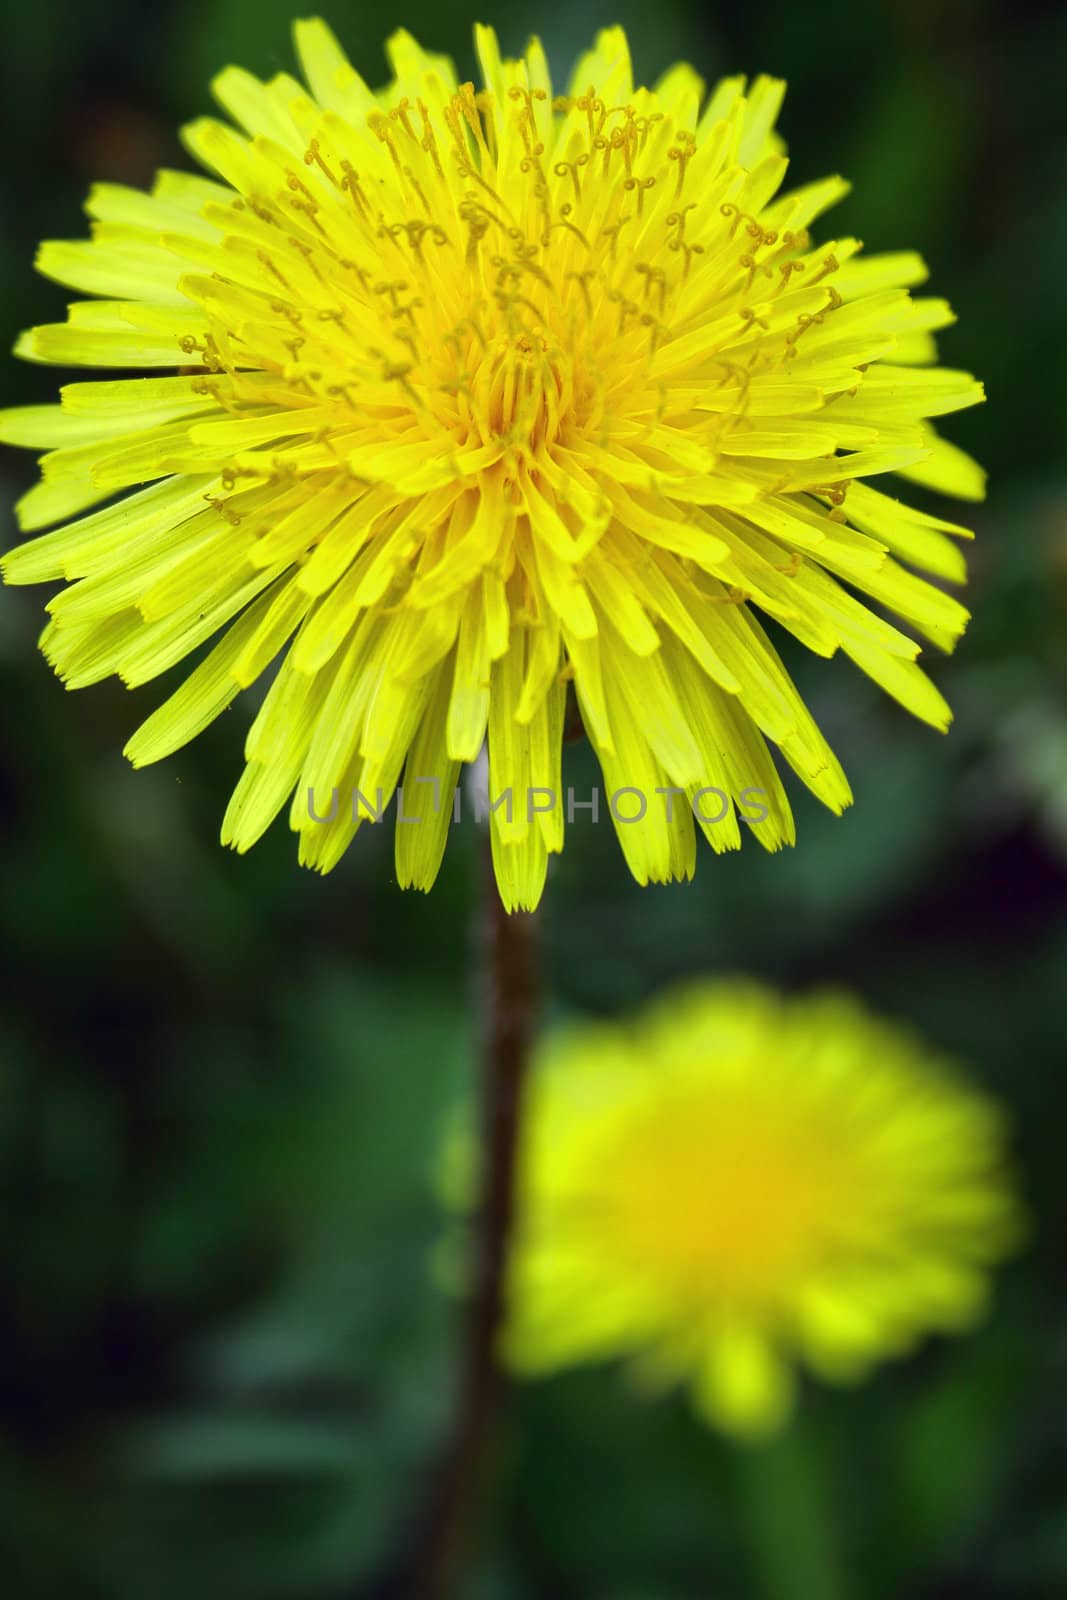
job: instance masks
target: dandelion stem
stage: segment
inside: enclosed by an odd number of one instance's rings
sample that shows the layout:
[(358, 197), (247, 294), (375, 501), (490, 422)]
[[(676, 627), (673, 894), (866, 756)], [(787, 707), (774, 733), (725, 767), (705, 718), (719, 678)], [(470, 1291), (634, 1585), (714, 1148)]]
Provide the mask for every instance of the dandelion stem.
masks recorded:
[(432, 1492), (419, 1571), (418, 1595), (437, 1600), (454, 1592), (453, 1579), (465, 1535), (484, 1484), (486, 1457), (501, 1386), (495, 1346), (503, 1305), (504, 1279), (513, 1213), (515, 1165), (521, 1090), (537, 1005), (538, 981), (535, 916), (519, 912), (508, 914), (501, 903), (491, 862), (486, 860), (484, 924), (481, 937), (482, 1014), (486, 1018), (480, 1124), (482, 1191), (475, 1229), (473, 1279), (467, 1310), (455, 1415)]

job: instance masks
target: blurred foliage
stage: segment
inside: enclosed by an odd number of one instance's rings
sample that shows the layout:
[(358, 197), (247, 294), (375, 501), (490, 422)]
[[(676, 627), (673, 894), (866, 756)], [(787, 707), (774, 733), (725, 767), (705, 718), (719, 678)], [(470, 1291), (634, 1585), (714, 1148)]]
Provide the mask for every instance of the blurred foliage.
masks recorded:
[[(841, 169), (856, 187), (830, 224), (881, 247), (919, 246), (961, 318), (944, 340), (945, 359), (986, 378), (992, 402), (948, 429), (992, 469), (973, 558), (974, 626), (953, 662), (934, 668), (958, 714), (948, 740), (917, 726), (841, 664), (789, 659), (855, 783), (857, 805), (839, 821), (796, 794), (801, 846), (781, 857), (702, 858), (694, 886), (641, 891), (628, 878), (609, 828), (577, 821), (544, 906), (550, 1010), (614, 1011), (691, 971), (744, 969), (789, 986), (849, 982), (885, 1013), (910, 1019), (1012, 1104), (1038, 1232), (1026, 1259), (1003, 1276), (990, 1324), (972, 1341), (932, 1347), (853, 1394), (806, 1392), (798, 1427), (777, 1445), (741, 1452), (714, 1439), (674, 1399), (648, 1407), (608, 1370), (525, 1388), (506, 1417), (482, 1544), (464, 1591), (476, 1600), (696, 1600), (1051, 1600), (1067, 1592), (1067, 1279), (1062, 1120), (1067, 1104), (1067, 478), (1062, 467), (1067, 415), (1066, 13), (1060, 4), (968, 0), (648, 5), (550, 4), (481, 8), (512, 50), (537, 29), (559, 71), (599, 24), (624, 21), (644, 77), (685, 55), (705, 73), (768, 69), (791, 79), (784, 121), (799, 181)], [(431, 898), (398, 894), (385, 830), (368, 833), (327, 881), (299, 872), (283, 826), (243, 861), (215, 844), (247, 717), (239, 708), (164, 768), (133, 774), (117, 752), (161, 692), (105, 685), (69, 700), (35, 652), (41, 593), (0, 591), (3, 1008), (0, 1017), (1, 1290), (7, 1353), (1, 1364), (0, 1555), (16, 1600), (172, 1600), (369, 1594), (403, 1536), (450, 1399), (455, 1313), (435, 1289), (429, 1263), (440, 1228), (428, 1173), (446, 1109), (470, 1089), (473, 1038), (465, 1011), (474, 829), (459, 828)], [(36, 239), (80, 233), (79, 203), (91, 177), (147, 182), (157, 164), (184, 164), (174, 128), (207, 107), (207, 77), (229, 60), (263, 73), (289, 66), (290, 0), (116, 0), (107, 8), (37, 0), (6, 33), (0, 68), (5, 159), (0, 284), (4, 336), (55, 315), (64, 295), (29, 270)], [(325, 9), (364, 74), (381, 79), (380, 35), (399, 22), (473, 71), (468, 12), (454, 0), (413, 3), (389, 20), (348, 0)], [(51, 398), (56, 373), (7, 365), (2, 403)], [(0, 465), (0, 495), (8, 506), (29, 480), (30, 464), (9, 451)], [(588, 751), (570, 748), (568, 782), (593, 783)]]

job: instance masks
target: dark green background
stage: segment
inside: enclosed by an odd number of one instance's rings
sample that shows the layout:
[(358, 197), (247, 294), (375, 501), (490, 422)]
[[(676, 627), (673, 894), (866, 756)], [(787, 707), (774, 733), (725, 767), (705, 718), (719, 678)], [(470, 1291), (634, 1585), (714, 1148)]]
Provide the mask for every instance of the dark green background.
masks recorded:
[[(1061, 461), (1067, 424), (1067, 14), (1061, 5), (919, 0), (700, 5), (699, 0), (483, 7), (512, 51), (536, 28), (560, 77), (597, 25), (625, 22), (640, 78), (686, 56), (705, 74), (768, 70), (791, 80), (783, 123), (799, 181), (840, 169), (855, 192), (822, 228), (860, 234), (871, 248), (918, 246), (961, 317), (943, 340), (944, 359), (986, 379), (991, 402), (946, 429), (991, 468), (991, 498), (975, 514), (971, 629), (953, 662), (934, 667), (958, 714), (948, 739), (919, 727), (843, 662), (797, 661), (798, 677), (851, 775), (858, 803), (836, 821), (794, 787), (801, 841), (794, 853), (701, 859), (696, 884), (642, 891), (629, 880), (609, 828), (575, 824), (543, 912), (550, 1012), (619, 1010), (683, 973), (746, 970), (791, 987), (842, 981), (923, 1031), (1011, 1104), (1036, 1229), (1027, 1254), (1000, 1277), (993, 1318), (976, 1338), (932, 1346), (853, 1393), (805, 1388), (797, 1428), (770, 1449), (732, 1448), (698, 1426), (681, 1398), (645, 1405), (611, 1371), (574, 1375), (518, 1392), (502, 1431), (483, 1538), (462, 1590), (473, 1598), (595, 1600), (1053, 1600), (1067, 1592), (1067, 1274), (1064, 1263), (1067, 986), (1067, 486)], [(387, 831), (368, 831), (328, 880), (301, 873), (284, 824), (243, 861), (215, 843), (248, 718), (240, 707), (166, 765), (134, 775), (118, 751), (162, 691), (107, 685), (68, 697), (35, 651), (43, 592), (0, 590), (3, 1016), (0, 1022), (0, 1308), (8, 1337), (1, 1363), (0, 1562), (13, 1600), (337, 1597), (364, 1593), (396, 1554), (448, 1402), (455, 1312), (434, 1286), (428, 1262), (441, 1226), (428, 1173), (443, 1119), (472, 1079), (469, 956), (477, 838), (460, 828), (430, 899), (396, 890)], [(107, 7), (32, 0), (5, 31), (0, 71), (4, 155), (0, 335), (59, 317), (66, 296), (30, 271), (36, 239), (81, 234), (80, 199), (93, 177), (146, 183), (158, 164), (184, 164), (174, 128), (208, 108), (208, 76), (230, 61), (264, 74), (290, 65), (290, 0), (122, 0)], [(392, 10), (335, 0), (325, 12), (372, 83), (383, 78), (380, 38), (400, 22), (473, 71), (469, 14), (453, 0)], [(51, 398), (57, 374), (8, 363), (0, 383), (3, 404)], [(16, 537), (7, 507), (31, 479), (30, 459), (7, 450), (0, 465), (6, 544)], [(568, 782), (593, 781), (587, 751), (570, 749)]]

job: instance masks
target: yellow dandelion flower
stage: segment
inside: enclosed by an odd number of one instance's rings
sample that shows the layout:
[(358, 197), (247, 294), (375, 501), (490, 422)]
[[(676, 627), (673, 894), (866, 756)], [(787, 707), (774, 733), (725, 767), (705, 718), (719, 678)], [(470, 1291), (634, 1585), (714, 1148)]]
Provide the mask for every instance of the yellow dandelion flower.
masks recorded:
[(212, 85), (233, 126), (205, 118), (184, 129), (185, 145), (212, 177), (162, 171), (149, 195), (109, 182), (90, 191), (91, 239), (42, 244), (37, 267), (82, 294), (64, 322), (27, 331), (16, 352), (30, 361), (149, 372), (64, 386), (59, 403), (0, 414), (1, 438), (44, 450), (41, 481), (18, 506), (24, 531), (64, 523), (6, 556), (7, 581), (71, 580), (51, 602), (41, 649), (70, 688), (117, 674), (131, 687), (155, 678), (214, 639), (191, 675), (130, 739), (125, 752), (138, 767), (173, 753), (278, 663), (246, 740), (246, 764), (224, 819), (223, 841), (246, 851), (288, 802), (302, 863), (329, 871), (368, 816), (376, 820), (402, 781), (409, 794), (395, 844), (400, 883), (429, 888), (445, 848), (458, 769), (488, 743), (493, 850), (506, 905), (534, 906), (565, 828), (559, 757), (568, 682), (612, 793), (635, 789), (614, 818), (628, 864), (642, 883), (692, 875), (698, 826), (718, 851), (739, 846), (739, 811), (769, 850), (794, 840), (791, 810), (766, 740), (833, 811), (850, 803), (847, 781), (764, 632), (758, 610), (823, 657), (840, 649), (912, 712), (943, 729), (950, 711), (916, 663), (919, 647), (881, 608), (939, 647), (950, 648), (967, 621), (962, 606), (908, 567), (954, 581), (964, 576), (953, 524), (909, 508), (865, 481), (890, 472), (969, 498), (981, 495), (982, 473), (927, 420), (982, 398), (970, 376), (936, 367), (932, 333), (953, 320), (944, 300), (909, 297), (926, 270), (911, 252), (864, 257), (855, 238), (814, 244), (810, 224), (847, 189), (837, 177), (778, 194), (788, 165), (774, 127), (784, 85), (770, 78), (724, 80), (709, 97), (691, 66), (675, 66), (651, 89), (634, 87), (625, 33), (605, 30), (557, 97), (536, 40), (519, 61), (502, 60), (492, 30), (475, 31), (485, 88), (458, 82), (452, 64), (399, 31), (387, 44), (393, 81), (372, 93), (320, 20), (294, 26), (307, 88), (285, 73), (265, 83), (231, 66)]
[(779, 1427), (792, 1409), (794, 1360), (833, 1382), (857, 1379), (881, 1359), (904, 1353), (927, 1331), (956, 1332), (971, 1327), (986, 1305), (989, 1265), (1010, 1250), (1019, 1233), (1019, 1209), (1006, 1167), (1003, 1113), (992, 1099), (959, 1081), (913, 1036), (871, 1016), (844, 994), (787, 1000), (750, 983), (702, 984), (674, 995), (631, 1025), (589, 1025), (548, 1044), (527, 1089), (505, 1350), (518, 1370), (539, 1374), (591, 1360), (628, 1355), (641, 1376), (657, 1381), (688, 1380), (700, 1412), (718, 1427), (752, 1434)]

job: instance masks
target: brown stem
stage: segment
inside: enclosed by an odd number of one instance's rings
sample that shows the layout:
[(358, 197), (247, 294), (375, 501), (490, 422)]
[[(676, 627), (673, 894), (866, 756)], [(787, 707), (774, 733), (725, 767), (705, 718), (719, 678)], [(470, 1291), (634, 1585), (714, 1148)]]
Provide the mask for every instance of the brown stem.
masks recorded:
[(486, 861), (485, 924), (482, 933), (483, 1015), (487, 1018), (479, 1131), (482, 1166), (482, 1191), (476, 1224), (473, 1278), (466, 1314), (462, 1362), (453, 1424), (435, 1475), (412, 1566), (411, 1594), (422, 1600), (440, 1600), (454, 1593), (454, 1576), (465, 1534), (483, 1488), (485, 1458), (501, 1383), (495, 1346), (503, 1307), (504, 1281), (513, 1212), (515, 1162), (522, 1083), (537, 1005), (538, 978), (535, 919), (531, 914), (504, 911), (490, 860)]

